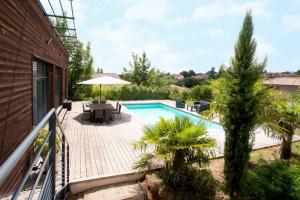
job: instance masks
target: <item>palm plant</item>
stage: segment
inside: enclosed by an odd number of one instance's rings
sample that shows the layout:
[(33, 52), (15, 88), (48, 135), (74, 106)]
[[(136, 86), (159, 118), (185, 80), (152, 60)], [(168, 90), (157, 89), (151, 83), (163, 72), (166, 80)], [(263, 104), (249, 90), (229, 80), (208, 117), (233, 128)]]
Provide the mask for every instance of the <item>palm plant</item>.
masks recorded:
[(280, 127), (280, 128), (274, 131), (272, 135), (274, 137), (281, 139), (281, 147), (280, 158), (283, 159), (290, 159), (291, 155), (291, 151), (292, 141), (295, 130), (295, 129), (300, 127), (300, 103), (298, 98), (292, 99), (282, 98), (278, 98), (281, 95), (277, 94), (278, 97), (277, 101), (275, 101), (275, 105), (277, 106), (276, 110), (277, 112), (276, 114), (272, 116), (272, 118)]
[(150, 169), (154, 160), (158, 158), (163, 160), (164, 166), (162, 173), (162, 178), (165, 183), (174, 187), (184, 185), (187, 177), (188, 168), (194, 164), (198, 165), (199, 167), (203, 167), (209, 163), (209, 158), (214, 155), (213, 148), (215, 145), (215, 140), (209, 137), (208, 137), (205, 125), (203, 123), (195, 124), (187, 117), (181, 118), (176, 116), (175, 119), (166, 120), (162, 117), (156, 125), (147, 127), (145, 128), (144, 135), (141, 140), (134, 144), (134, 148), (140, 148), (145, 151), (149, 147), (154, 147), (154, 151), (151, 153), (145, 153), (140, 160), (140, 161), (135, 164), (134, 168), (146, 168)]

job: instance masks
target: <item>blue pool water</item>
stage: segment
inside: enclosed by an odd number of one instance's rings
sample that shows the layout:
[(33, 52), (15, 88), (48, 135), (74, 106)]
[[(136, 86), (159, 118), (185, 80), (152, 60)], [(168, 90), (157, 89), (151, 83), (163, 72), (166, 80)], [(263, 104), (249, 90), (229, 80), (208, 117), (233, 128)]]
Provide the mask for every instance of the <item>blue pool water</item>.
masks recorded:
[(162, 117), (166, 119), (172, 119), (176, 117), (174, 116), (184, 117), (188, 117), (195, 123), (203, 122), (206, 125), (207, 129), (214, 129), (223, 130), (222, 126), (218, 124), (202, 119), (201, 118), (183, 111), (165, 105), (160, 103), (156, 103), (154, 104), (123, 104), (124, 106), (147, 124), (154, 124), (159, 121), (160, 117)]

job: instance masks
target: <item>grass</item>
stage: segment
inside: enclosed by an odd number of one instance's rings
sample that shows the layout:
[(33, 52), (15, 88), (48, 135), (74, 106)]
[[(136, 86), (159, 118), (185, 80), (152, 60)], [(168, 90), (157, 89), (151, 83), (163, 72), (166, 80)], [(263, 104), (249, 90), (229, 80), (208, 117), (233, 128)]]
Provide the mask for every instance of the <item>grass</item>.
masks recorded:
[(295, 130), (295, 134), (298, 135), (300, 135), (300, 128), (299, 128)]
[[(250, 162), (256, 163), (261, 159), (272, 161), (278, 159), (279, 159), (280, 151), (280, 145), (278, 145), (276, 146), (270, 147), (262, 149), (252, 151), (251, 154)], [(294, 142), (292, 145), (292, 156), (291, 161), (296, 162), (294, 163), (300, 164), (300, 141), (298, 142)]]
[[(266, 148), (255, 150), (251, 152), (250, 157), (250, 163), (254, 164), (258, 164), (261, 159), (268, 161), (274, 161), (279, 159), (280, 153), (280, 145), (276, 145), (278, 146), (274, 146)], [(210, 169), (214, 178), (219, 181), (219, 182), (221, 186), (223, 182), (224, 184), (224, 175), (223, 171), (224, 163), (224, 159), (222, 158), (218, 158), (212, 160), (208, 168)], [(292, 163), (297, 164), (295, 165), (300, 165), (300, 141), (298, 142), (293, 142), (292, 147), (292, 157), (291, 159)], [(215, 199), (220, 199), (224, 200), (225, 199), (230, 199), (227, 195), (223, 193), (222, 189), (218, 189), (217, 192), (217, 198)]]

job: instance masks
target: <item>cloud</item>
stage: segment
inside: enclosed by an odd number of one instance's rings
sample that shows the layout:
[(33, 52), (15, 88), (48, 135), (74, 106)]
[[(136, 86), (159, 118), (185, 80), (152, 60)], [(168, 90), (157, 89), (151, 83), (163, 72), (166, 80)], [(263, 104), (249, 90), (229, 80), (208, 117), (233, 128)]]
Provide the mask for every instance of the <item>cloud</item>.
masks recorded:
[(274, 53), (276, 52), (276, 48), (270, 43), (266, 41), (263, 37), (259, 36), (255, 36), (255, 38), (257, 42), (257, 47), (256, 52), (257, 56), (259, 59), (263, 59), (265, 56), (269, 56)]
[(224, 30), (219, 28), (215, 28), (213, 29), (209, 29), (200, 31), (199, 34), (205, 36), (217, 37), (220, 36), (224, 35)]
[(167, 0), (152, 0), (150, 1), (143, 1), (139, 2), (132, 6), (126, 9), (124, 13), (124, 18), (128, 20), (142, 20), (146, 21), (155, 22), (158, 20), (161, 20), (165, 18), (168, 10), (167, 9)]
[(85, 34), (86, 37), (93, 41), (92, 48), (92, 52), (95, 58), (99, 61), (96, 67), (101, 67), (105, 70), (120, 73), (124, 67), (128, 67), (128, 63), (131, 59), (131, 53), (137, 53), (141, 54), (144, 50), (151, 61), (153, 66), (165, 71), (175, 71), (178, 67), (183, 65), (183, 56), (177, 52), (170, 49), (168, 45), (168, 41), (163, 39), (156, 31), (149, 28), (138, 23), (132, 22), (123, 23), (119, 22), (115, 24), (103, 24), (88, 30)]
[(289, 15), (284, 15), (282, 18), (282, 22), (283, 30), (288, 32), (293, 31), (300, 31), (300, 14), (287, 14)]
[[(62, 10), (63, 9), (63, 10), (66, 14), (66, 16), (71, 16), (72, 14), (71, 6), (70, 1), (64, 0), (61, 1), (62, 5), (62, 9), (61, 10), (61, 7), (59, 1), (50, 1), (51, 5), (49, 4), (48, 0), (40, 0), (40, 1), (44, 8), (47, 14), (53, 14), (53, 12), (57, 15), (63, 15), (63, 14)], [(73, 11), (75, 19), (75, 25), (79, 25), (80, 26), (85, 22), (86, 18), (86, 13), (88, 12), (88, 8), (86, 4), (81, 1), (76, 1), (76, 3), (73, 3)], [(69, 24), (69, 26), (73, 28), (73, 23), (71, 20), (67, 20), (67, 21)], [(55, 18), (51, 17), (49, 18), (53, 19)]]
[(206, 21), (211, 21), (221, 17), (228, 16), (240, 15), (244, 14), (246, 9), (251, 9), (254, 15), (259, 16), (270, 16), (271, 14), (270, 12), (266, 10), (266, 1), (253, 1), (245, 3), (237, 4), (239, 3), (234, 3), (230, 1), (216, 1), (214, 2), (209, 4), (203, 5), (197, 8), (192, 16), (196, 19)]

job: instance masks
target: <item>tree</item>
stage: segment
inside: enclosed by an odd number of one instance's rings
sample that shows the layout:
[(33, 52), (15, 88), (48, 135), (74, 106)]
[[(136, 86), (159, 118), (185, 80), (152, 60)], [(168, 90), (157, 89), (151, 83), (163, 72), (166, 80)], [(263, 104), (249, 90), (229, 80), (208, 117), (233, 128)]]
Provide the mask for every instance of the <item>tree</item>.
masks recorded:
[(79, 41), (77, 41), (77, 47), (74, 51), (71, 57), (69, 62), (68, 75), (69, 76), (68, 81), (68, 85), (69, 97), (74, 100), (81, 100), (87, 97), (91, 97), (91, 86), (87, 85), (78, 85), (77, 83), (81, 81), (87, 80), (91, 78), (93, 73), (93, 59), (90, 54), (90, 43), (87, 44), (86, 48), (84, 48), (83, 44)]
[(196, 76), (196, 73), (192, 70), (187, 70), (189, 71), (184, 71), (180, 72), (180, 75), (184, 76), (184, 78), (195, 76)]
[(129, 63), (130, 67), (129, 71), (125, 68), (124, 67), (123, 78), (127, 80), (138, 85), (147, 85), (148, 75), (151, 65), (151, 63), (147, 57), (146, 53), (144, 52), (143, 52), (142, 56), (133, 53), (132, 56), (133, 61)]
[(295, 72), (296, 75), (300, 75), (300, 69)]
[(225, 187), (232, 199), (236, 198), (241, 194), (246, 178), (249, 156), (255, 136), (254, 131), (262, 125), (267, 125), (269, 117), (266, 117), (266, 113), (270, 113), (265, 109), (268, 109), (270, 90), (264, 87), (263, 82), (263, 73), (266, 63), (266, 58), (262, 63), (258, 63), (255, 58), (256, 42), (253, 37), (253, 25), (251, 12), (247, 11), (235, 48), (235, 54), (231, 61), (231, 65), (226, 71), (223, 77), (216, 81), (212, 82), (214, 100), (211, 104), (211, 113), (219, 113), (220, 119), (225, 131), (224, 164)]
[(103, 73), (103, 69), (98, 67), (96, 73)]
[[(90, 79), (93, 73), (93, 59), (90, 52), (91, 45), (89, 41), (86, 47), (84, 47), (82, 42), (77, 39), (65, 37), (67, 30), (68, 25), (66, 20), (57, 19), (55, 23), (59, 34), (61, 37), (61, 39), (68, 51), (73, 53), (69, 57), (68, 80), (68, 95), (70, 99), (76, 100), (80, 100), (91, 95), (91, 86), (83, 86), (76, 84), (79, 82), (85, 80)], [(73, 47), (75, 43), (76, 48)]]
[(190, 88), (191, 88), (198, 85), (205, 83), (205, 80), (193, 77), (188, 77), (186, 78), (185, 78), (176, 82), (176, 85), (185, 87)]
[(231, 66), (227, 71), (225, 76), (226, 96), (226, 100), (225, 105), (227, 108), (224, 113), (224, 126), (226, 133), (226, 137), (224, 153), (224, 157), (225, 161), (224, 166), (224, 172), (226, 183), (226, 187), (231, 197), (235, 197), (240, 193), (243, 182), (245, 179), (247, 166), (252, 145), (249, 141), (253, 136), (255, 125), (257, 124), (259, 117), (259, 101), (261, 101), (260, 96), (255, 89), (256, 84), (262, 79), (262, 74), (266, 64), (266, 60), (258, 65), (255, 60), (256, 42), (253, 37), (253, 26), (251, 13), (247, 11), (239, 36), (237, 44), (235, 46), (235, 54), (231, 61)]
[(151, 67), (151, 63), (147, 56), (145, 52), (140, 56), (137, 54), (132, 53), (132, 62), (129, 63), (130, 67), (130, 69), (128, 69), (124, 68), (122, 76), (124, 79), (129, 81), (138, 85), (147, 86), (152, 86), (159, 87), (168, 85), (172, 82), (171, 77), (161, 72), (157, 69)]
[(188, 77), (188, 72), (187, 71), (184, 71), (180, 72), (180, 74), (181, 75), (185, 78)]
[(189, 77), (196, 76), (196, 74), (193, 70), (189, 70), (187, 73), (188, 78)]
[(172, 78), (168, 75), (159, 71), (158, 69), (152, 68), (149, 72), (148, 74), (147, 83), (148, 86), (152, 86), (161, 87), (170, 85), (172, 82)]
[(225, 73), (225, 69), (227, 67), (223, 64), (222, 64), (219, 69), (217, 76), (218, 77), (223, 77), (221, 76)]
[(209, 79), (216, 79), (218, 74), (215, 70), (215, 67), (213, 67), (207, 72), (205, 73), (208, 75)]
[(155, 126), (146, 127), (144, 134), (141, 140), (134, 144), (134, 148), (140, 148), (145, 151), (148, 146), (154, 146), (154, 152), (144, 154), (140, 161), (136, 163), (135, 168), (151, 168), (153, 160), (158, 158), (164, 160), (163, 177), (162, 177), (165, 183), (174, 187), (186, 185), (187, 169), (193, 165), (204, 166), (208, 164), (210, 156), (213, 155), (213, 149), (215, 146), (215, 142), (213, 138), (208, 137), (206, 129), (204, 124), (194, 124), (188, 117), (180, 118), (176, 116), (175, 119), (165, 120), (163, 117)]

